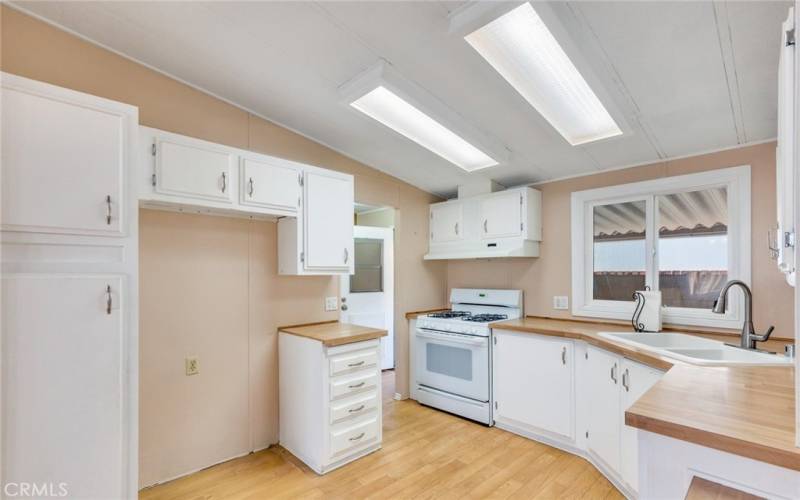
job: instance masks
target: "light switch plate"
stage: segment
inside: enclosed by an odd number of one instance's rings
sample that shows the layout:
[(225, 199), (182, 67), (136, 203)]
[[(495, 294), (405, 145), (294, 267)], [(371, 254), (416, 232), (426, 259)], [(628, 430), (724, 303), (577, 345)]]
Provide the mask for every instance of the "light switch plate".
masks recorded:
[(338, 306), (338, 298), (336, 297), (326, 297), (325, 302), (325, 311), (333, 311), (337, 310)]
[(560, 310), (568, 310), (569, 306), (569, 301), (567, 296), (553, 296), (553, 308)]

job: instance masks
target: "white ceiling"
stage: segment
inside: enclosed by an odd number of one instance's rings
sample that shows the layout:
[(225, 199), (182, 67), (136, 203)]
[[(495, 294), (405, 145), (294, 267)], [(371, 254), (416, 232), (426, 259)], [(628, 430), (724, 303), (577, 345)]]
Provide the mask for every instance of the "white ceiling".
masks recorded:
[[(487, 177), (508, 185), (553, 179), (766, 140), (776, 137), (777, 71), (781, 24), (792, 2), (554, 2), (551, 7), (633, 131), (620, 138), (578, 147), (571, 146), (459, 36), (448, 34), (449, 15), (465, 2), (155, 2), (15, 2), (16, 6), (239, 105), (430, 192), (450, 196), (460, 184)], [(336, 88), (382, 59), (458, 113), (471, 126), (499, 140), (513, 154), (510, 164), (467, 173), (342, 103)]]

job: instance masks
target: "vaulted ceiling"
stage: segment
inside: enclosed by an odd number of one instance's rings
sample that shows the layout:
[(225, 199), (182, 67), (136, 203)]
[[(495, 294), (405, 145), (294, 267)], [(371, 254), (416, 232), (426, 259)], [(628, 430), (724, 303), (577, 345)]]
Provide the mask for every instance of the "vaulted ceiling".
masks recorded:
[[(781, 23), (786, 18), (790, 2), (553, 2), (550, 6), (616, 107), (621, 112), (631, 131), (619, 138), (573, 148), (534, 109), (459, 36), (449, 33), (450, 18), (466, 2), (154, 2), (13, 2), (20, 8), (306, 135), (349, 156), (436, 194), (451, 195), (458, 185), (489, 178), (507, 186), (589, 173), (771, 139), (776, 136), (778, 55)], [(382, 59), (461, 116), (466, 123), (499, 141), (512, 153), (508, 164), (468, 173), (356, 111), (340, 99), (338, 87)]]

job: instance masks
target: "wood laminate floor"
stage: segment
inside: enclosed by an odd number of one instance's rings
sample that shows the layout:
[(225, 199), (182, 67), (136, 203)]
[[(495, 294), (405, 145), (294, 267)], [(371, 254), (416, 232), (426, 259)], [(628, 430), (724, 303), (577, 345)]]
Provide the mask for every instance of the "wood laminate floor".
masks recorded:
[(323, 476), (319, 476), (278, 445), (142, 491), (139, 499), (156, 500), (311, 498), (339, 499), (378, 498), (461, 499), (466, 498), (510, 498), (541, 499), (562, 498), (613, 499), (624, 498), (593, 466), (583, 459), (559, 450), (495, 428), (489, 428), (412, 402), (392, 400), (394, 391), (393, 372), (384, 372), (384, 420), (383, 449)]

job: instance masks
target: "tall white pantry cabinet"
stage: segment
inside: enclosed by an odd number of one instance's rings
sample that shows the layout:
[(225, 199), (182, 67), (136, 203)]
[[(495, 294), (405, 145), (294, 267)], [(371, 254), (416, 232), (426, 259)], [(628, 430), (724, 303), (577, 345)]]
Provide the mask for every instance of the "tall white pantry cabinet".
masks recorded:
[(139, 111), (135, 107), (12, 75), (2, 73), (2, 211), (0, 215), (0, 237), (2, 257), (2, 340), (1, 348), (2, 432), (0, 439), (0, 480), (3, 484), (26, 483), (53, 494), (63, 493), (70, 498), (133, 498), (137, 495), (138, 363), (138, 212), (134, 176)]

